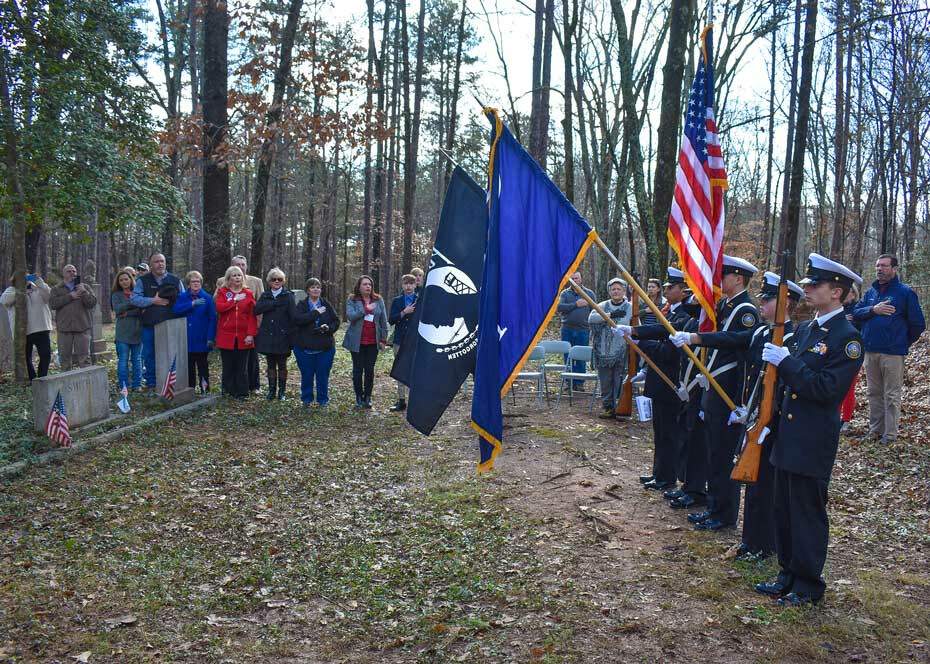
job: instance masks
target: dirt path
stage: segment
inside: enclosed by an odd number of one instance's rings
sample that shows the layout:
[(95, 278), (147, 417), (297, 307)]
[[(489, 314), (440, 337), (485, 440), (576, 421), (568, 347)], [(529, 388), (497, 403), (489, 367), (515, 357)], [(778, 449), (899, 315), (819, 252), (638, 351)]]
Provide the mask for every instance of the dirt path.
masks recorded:
[(753, 583), (773, 575), (772, 565), (739, 563), (723, 557), (738, 533), (698, 534), (655, 493), (642, 490), (636, 478), (651, 463), (651, 430), (646, 424), (603, 422), (587, 413), (587, 403), (541, 409), (528, 399), (505, 407), (505, 446), (492, 474), (476, 476), (476, 441), (468, 425), (469, 400), (461, 394), (430, 439), (420, 436), (387, 410), (392, 394), (388, 379), (378, 379), (375, 411), (363, 414), (337, 404), (350, 392), (347, 362), (342, 357), (334, 372), (335, 405), (328, 412), (306, 411), (293, 402), (224, 404), (208, 413), (128, 437), (114, 445), (0, 485), (0, 661), (544, 662), (848, 662), (928, 661), (930, 586), (928, 577), (927, 448), (904, 441), (891, 449), (844, 444), (831, 491), (832, 543), (826, 573), (830, 588), (822, 609), (780, 609), (751, 591)]

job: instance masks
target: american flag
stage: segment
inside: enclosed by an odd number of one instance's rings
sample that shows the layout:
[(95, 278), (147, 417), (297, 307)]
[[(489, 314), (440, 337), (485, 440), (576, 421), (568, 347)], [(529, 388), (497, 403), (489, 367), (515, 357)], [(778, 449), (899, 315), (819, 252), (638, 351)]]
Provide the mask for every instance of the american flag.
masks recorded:
[(57, 442), (63, 447), (71, 447), (72, 443), (66, 411), (63, 399), (59, 391), (54, 401), (46, 423), (46, 433), (49, 438)]
[(716, 313), (715, 304), (720, 295), (724, 222), (723, 192), (727, 189), (727, 178), (714, 116), (714, 76), (712, 54), (712, 26), (708, 25), (702, 33), (702, 50), (698, 68), (691, 88), (676, 176), (676, 182), (669, 223), (668, 238), (679, 259), (679, 263), (687, 282), (702, 306), (700, 331), (712, 331), (715, 326)]
[(164, 386), (160, 394), (163, 397), (168, 400), (173, 399), (177, 376), (176, 363), (176, 355), (166, 378)]

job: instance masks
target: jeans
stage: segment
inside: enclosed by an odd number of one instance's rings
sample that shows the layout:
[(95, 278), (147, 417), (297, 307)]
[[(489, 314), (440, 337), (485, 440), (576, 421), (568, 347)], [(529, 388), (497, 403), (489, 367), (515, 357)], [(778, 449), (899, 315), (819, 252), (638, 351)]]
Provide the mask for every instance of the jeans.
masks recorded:
[(329, 401), (328, 389), (329, 377), (335, 354), (335, 348), (323, 351), (316, 351), (294, 347), (294, 352), (301, 375), (301, 399), (304, 404), (311, 404), (314, 399), (314, 379), (316, 383), (316, 392), (317, 402), (321, 405), (326, 405)]
[[(118, 362), (117, 367), (118, 386), (121, 390), (124, 386), (133, 390), (141, 388), (142, 371), (141, 356), (142, 347), (141, 344), (130, 344), (123, 342), (115, 341)], [(132, 380), (130, 385), (130, 365), (132, 372)]]
[(143, 374), (144, 382), (147, 387), (154, 387), (156, 379), (155, 352), (155, 333), (154, 326), (147, 326), (143, 325), (141, 330), (142, 334), (142, 352)]
[[(561, 330), (561, 341), (567, 341), (573, 346), (585, 346), (589, 345), (589, 330), (573, 328), (568, 328), (563, 326)], [(586, 362), (575, 360), (572, 365), (571, 371), (574, 373), (585, 373)], [(574, 389), (581, 389), (583, 385), (583, 381), (574, 381)], [(568, 357), (566, 353), (563, 358), (567, 361)]]

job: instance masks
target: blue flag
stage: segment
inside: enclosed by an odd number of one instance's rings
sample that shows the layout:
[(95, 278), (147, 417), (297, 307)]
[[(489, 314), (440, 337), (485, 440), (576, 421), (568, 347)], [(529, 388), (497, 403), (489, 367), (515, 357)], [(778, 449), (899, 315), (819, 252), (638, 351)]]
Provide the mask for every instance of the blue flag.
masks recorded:
[(493, 125), (489, 171), (489, 218), (487, 247), (479, 308), (479, 335), (475, 373), (475, 389), (472, 408), (472, 425), (479, 434), (480, 456), (479, 471), (489, 470), (501, 448), (502, 422), (501, 400), (542, 335), (556, 308), (561, 289), (572, 272), (576, 270), (595, 235), (594, 231), (502, 123), (495, 110), (489, 108), (486, 112)]

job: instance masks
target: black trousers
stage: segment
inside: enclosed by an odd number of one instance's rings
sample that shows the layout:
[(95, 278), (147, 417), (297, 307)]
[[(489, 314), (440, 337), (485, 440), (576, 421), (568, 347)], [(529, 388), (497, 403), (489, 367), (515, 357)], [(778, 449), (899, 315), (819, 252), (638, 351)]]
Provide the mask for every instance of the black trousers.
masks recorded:
[(729, 478), (734, 465), (733, 459), (734, 454), (739, 448), (745, 429), (742, 425), (727, 425), (729, 413), (709, 413), (705, 412), (705, 429), (707, 433), (708, 459), (708, 506), (711, 518), (727, 525), (735, 525), (738, 519), (740, 491), (740, 484)]
[(259, 374), (260, 370), (259, 363), (258, 354), (255, 348), (252, 348), (245, 351), (247, 354), (247, 372), (248, 388), (251, 392), (260, 389), (260, 383)]
[(672, 484), (676, 482), (678, 466), (677, 455), (679, 440), (678, 417), (680, 410), (680, 401), (653, 400), (653, 425), (655, 446), (654, 459), (654, 475), (658, 483)]
[(819, 599), (823, 594), (826, 586), (821, 576), (827, 553), (829, 523), (826, 510), (829, 480), (805, 476), (776, 468), (774, 473), (776, 547), (780, 569), (779, 579), (791, 581), (791, 591)]
[[(51, 354), (50, 331), (46, 330), (27, 334), (25, 351), (27, 368), (29, 379), (31, 380), (37, 377), (44, 377), (48, 374), (51, 358)], [(38, 373), (32, 364), (32, 355), (34, 347), (39, 357)]]
[[(202, 387), (201, 381), (205, 382), (204, 392), (209, 391), (210, 380), (208, 358), (209, 352), (188, 352), (188, 376), (189, 386), (193, 388)], [(199, 374), (199, 382), (197, 379)]]
[(353, 385), (357, 400), (368, 400), (371, 398), (374, 376), (374, 369), (378, 353), (378, 347), (375, 343), (371, 345), (360, 345), (359, 351), (351, 353), (353, 366), (352, 373)]
[(275, 389), (279, 380), (286, 381), (287, 375), (287, 362), (291, 352), (284, 354), (277, 354), (263, 353), (266, 360), (266, 374), (269, 384), (269, 389)]
[(744, 516), (742, 536), (742, 542), (751, 552), (761, 552), (767, 556), (775, 551), (774, 485), (775, 470), (769, 460), (774, 443), (775, 435), (769, 434), (763, 443), (758, 475), (756, 483), (746, 486), (744, 498)]
[(694, 498), (703, 498), (707, 491), (707, 471), (708, 455), (707, 440), (703, 422), (698, 415), (700, 411), (700, 399), (690, 401), (685, 412), (685, 464), (684, 484), (682, 490)]
[(234, 397), (244, 397), (248, 395), (249, 391), (248, 373), (249, 349), (238, 349), (233, 350), (221, 349), (222, 367), (222, 387), (224, 392)]

